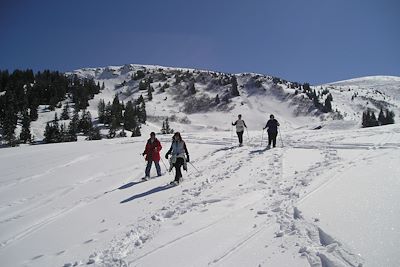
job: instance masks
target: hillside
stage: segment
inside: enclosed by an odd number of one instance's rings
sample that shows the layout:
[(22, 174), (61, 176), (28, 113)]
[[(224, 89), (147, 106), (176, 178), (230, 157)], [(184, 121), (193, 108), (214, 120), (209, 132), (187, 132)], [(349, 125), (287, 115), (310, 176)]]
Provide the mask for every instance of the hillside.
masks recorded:
[[(400, 237), (398, 227), (400, 207), (397, 203), (400, 196), (399, 170), (400, 129), (398, 124), (369, 128), (360, 128), (362, 112), (369, 108), (377, 110), (382, 107), (392, 108), (399, 118), (399, 103), (396, 94), (399, 84), (397, 77), (369, 77), (311, 87), (304, 92), (305, 85), (255, 73), (229, 74), (199, 70), (137, 65), (81, 69), (67, 74), (93, 79), (106, 87), (90, 101), (88, 108), (97, 124), (97, 106), (100, 100), (112, 101), (116, 94), (125, 103), (142, 95), (146, 98), (147, 121), (142, 126), (142, 136), (42, 145), (21, 145), (17, 148), (0, 148), (0, 261), (2, 266), (210, 266), (300, 266), (327, 267), (400, 266), (398, 251)], [(170, 145), (171, 135), (159, 135), (163, 119), (170, 118), (172, 128), (181, 132), (189, 150), (192, 164), (183, 175), (183, 183), (174, 187), (168, 186), (174, 174), (167, 172), (168, 163), (163, 156)], [(141, 154), (150, 131), (155, 131), (162, 144), (162, 177), (155, 177), (154, 166), (149, 181), (143, 182), (145, 163)], [(261, 131), (272, 112), (281, 124), (277, 148), (266, 149), (266, 133)], [(32, 124), (32, 130), (38, 140), (45, 126), (62, 108), (51, 111), (42, 104), (39, 111), (39, 119)], [(244, 136), (244, 147), (238, 147), (236, 135), (231, 123), (240, 112), (249, 127)], [(308, 97), (315, 91), (321, 104), (331, 94), (333, 112), (325, 112)], [(148, 99), (148, 88), (153, 88), (152, 101)], [(232, 93), (236, 82), (239, 96)], [(72, 101), (67, 98), (62, 104)]]
[[(398, 228), (400, 209), (398, 203), (400, 189), (398, 159), (400, 144), (400, 128), (396, 125), (362, 129), (348, 129), (342, 123), (342, 129), (331, 130), (325, 129), (318, 130), (300, 129), (282, 133), (278, 148), (267, 150), (265, 141), (261, 144), (261, 131), (250, 130), (244, 147), (236, 147), (236, 139), (223, 131), (184, 133), (195, 169), (190, 165), (181, 185), (172, 188), (167, 185), (173, 178), (161, 163), (163, 176), (143, 183), (144, 162), (141, 154), (147, 136), (131, 138), (104, 139), (99, 141), (66, 143), (1, 149), (0, 208), (0, 260), (3, 266), (205, 266), (351, 266), (399, 266), (398, 250), (400, 238)], [(165, 152), (170, 142), (170, 135), (159, 137)]]
[[(141, 127), (145, 134), (151, 131), (159, 132), (163, 121), (168, 117), (173, 129), (181, 131), (231, 131), (230, 122), (234, 120), (238, 114), (242, 114), (250, 129), (261, 129), (272, 112), (282, 123), (284, 131), (303, 127), (314, 128), (319, 126), (326, 127), (334, 126), (339, 118), (345, 121), (349, 127), (360, 127), (362, 113), (368, 109), (379, 112), (380, 108), (393, 110), (397, 118), (400, 115), (398, 93), (400, 85), (399, 77), (378, 76), (361, 78), (352, 80), (309, 87), (306, 92), (306, 84), (288, 81), (275, 77), (252, 73), (232, 74), (201, 70), (127, 64), (123, 66), (113, 66), (98, 68), (86, 68), (67, 73), (68, 76), (77, 75), (81, 78), (92, 78), (100, 84), (104, 84), (105, 88), (90, 101), (87, 110), (91, 112), (95, 124), (97, 120), (97, 107), (100, 100), (111, 103), (116, 94), (123, 103), (136, 100), (141, 94), (146, 100), (147, 123)], [(62, 107), (50, 112), (45, 106), (39, 106), (39, 120), (31, 123), (31, 128), (36, 140), (42, 140), (45, 124), (54, 119), (54, 113), (62, 114)], [(324, 112), (324, 103), (328, 96), (332, 96), (332, 112)], [(317, 108), (311, 97), (314, 89), (321, 106)], [(152, 101), (148, 99), (148, 88), (152, 91)], [(66, 99), (62, 104), (71, 103), (71, 99)], [(238, 97), (233, 91), (233, 87), (237, 88)]]

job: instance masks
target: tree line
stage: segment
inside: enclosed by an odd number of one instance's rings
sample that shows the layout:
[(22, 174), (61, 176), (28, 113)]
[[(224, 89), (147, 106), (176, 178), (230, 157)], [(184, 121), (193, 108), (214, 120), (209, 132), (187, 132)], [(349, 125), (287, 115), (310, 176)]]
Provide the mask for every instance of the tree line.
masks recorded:
[(140, 129), (140, 125), (146, 122), (147, 118), (145, 101), (142, 95), (135, 101), (129, 101), (125, 104), (119, 100), (118, 95), (115, 95), (112, 104), (110, 101), (106, 104), (102, 98), (98, 104), (98, 113), (99, 123), (109, 126), (109, 132), (108, 137), (112, 138), (116, 136), (116, 131), (120, 129), (122, 130), (120, 134), (122, 136), (126, 136), (125, 130), (132, 131), (132, 137), (139, 136), (141, 135)]
[(383, 125), (394, 124), (394, 116), (395, 116), (394, 112), (387, 109), (385, 111), (381, 108), (377, 119), (375, 112), (369, 109), (363, 112), (362, 119), (362, 125), (364, 128), (367, 127), (372, 127), (379, 126)]
[[(81, 78), (76, 75), (67, 76), (57, 71), (43, 70), (45, 71), (35, 73), (30, 69), (25, 70), (16, 70), (11, 73), (6, 70), (0, 70), (0, 130), (6, 143), (11, 146), (32, 141), (32, 136), (30, 132), (30, 122), (38, 120), (38, 111), (39, 105), (47, 105), (49, 110), (62, 107), (62, 101), (70, 98), (75, 103), (74, 107), (78, 112), (89, 105), (88, 101), (94, 97), (104, 86), (89, 78)], [(18, 123), (23, 127), (19, 136), (14, 135)], [(55, 121), (51, 123), (54, 127)]]

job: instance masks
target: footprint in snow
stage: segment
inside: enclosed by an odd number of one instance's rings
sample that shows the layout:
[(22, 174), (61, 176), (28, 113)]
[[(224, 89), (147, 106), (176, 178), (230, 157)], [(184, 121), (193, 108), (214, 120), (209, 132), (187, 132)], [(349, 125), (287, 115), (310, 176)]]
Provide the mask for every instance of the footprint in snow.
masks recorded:
[(36, 260), (43, 257), (45, 255), (42, 254), (40, 255), (38, 255), (32, 258), (31, 260)]
[(90, 239), (84, 242), (84, 244), (86, 244), (90, 243), (94, 241), (94, 239)]
[(57, 256), (61, 255), (65, 253), (65, 250), (63, 250), (58, 252), (57, 251), (56, 256)]

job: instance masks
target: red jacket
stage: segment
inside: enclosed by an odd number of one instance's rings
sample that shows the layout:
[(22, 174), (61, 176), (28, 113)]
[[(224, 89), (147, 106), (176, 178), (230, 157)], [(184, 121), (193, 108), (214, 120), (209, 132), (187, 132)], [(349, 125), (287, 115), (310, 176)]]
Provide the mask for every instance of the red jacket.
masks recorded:
[(160, 151), (162, 148), (161, 144), (157, 138), (156, 137), (154, 141), (152, 144), (151, 139), (148, 140), (145, 149), (144, 154), (146, 154), (146, 161), (159, 161), (160, 159)]

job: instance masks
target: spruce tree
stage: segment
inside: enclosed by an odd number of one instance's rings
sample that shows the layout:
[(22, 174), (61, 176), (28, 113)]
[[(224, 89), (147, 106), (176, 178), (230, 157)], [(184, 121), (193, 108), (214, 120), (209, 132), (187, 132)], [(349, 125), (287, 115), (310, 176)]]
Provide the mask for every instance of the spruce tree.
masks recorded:
[(386, 123), (386, 118), (384, 114), (383, 109), (381, 108), (379, 113), (378, 118), (379, 125), (385, 125)]
[(105, 103), (103, 99), (100, 99), (99, 103), (98, 104), (98, 117), (99, 123), (104, 123), (105, 121), (105, 111), (106, 107)]
[(70, 119), (69, 114), (69, 105), (67, 102), (64, 106), (62, 113), (60, 118), (62, 119), (60, 120), (68, 120)]
[(120, 102), (119, 99), (118, 95), (115, 95), (111, 108), (111, 116), (113, 116), (119, 124), (122, 123), (122, 107)]
[(89, 133), (88, 138), (90, 140), (101, 140), (100, 128), (96, 126), (94, 127), (92, 127)]
[(147, 93), (148, 101), (152, 101), (153, 98), (152, 93), (151, 87), (149, 87)]
[(217, 106), (220, 102), (219, 95), (217, 94), (214, 101)]
[(110, 125), (112, 120), (112, 106), (110, 102), (108, 102), (105, 108), (104, 119), (104, 124)]
[(126, 105), (124, 116), (124, 127), (125, 129), (130, 131), (136, 127), (135, 122), (136, 124), (135, 118), (136, 116), (134, 108), (132, 101), (128, 101)]
[(331, 98), (328, 97), (325, 99), (324, 112), (332, 112), (332, 109)]
[(376, 118), (376, 116), (374, 112), (372, 111), (370, 118), (371, 122), (370, 120), (370, 125), (371, 127), (378, 126), (379, 124)]
[(68, 130), (69, 134), (76, 137), (77, 133), (81, 132), (80, 131), (79, 126), (79, 121), (80, 121), (79, 117), (79, 113), (75, 111), (69, 125)]
[(394, 124), (395, 120), (394, 122), (394, 117), (395, 115), (393, 111), (389, 111), (387, 108), (386, 113), (386, 117), (385, 124)]
[(189, 94), (192, 95), (196, 94), (196, 91), (194, 82), (190, 82), (188, 89), (189, 90)]
[(32, 138), (32, 136), (30, 130), (30, 117), (28, 114), (27, 110), (23, 113), (22, 124), (22, 129), (20, 135), (20, 140), (24, 143), (31, 142)]
[(145, 123), (147, 119), (146, 106), (145, 101), (142, 95), (138, 98), (137, 102), (138, 104), (138, 110), (137, 108), (138, 114), (138, 119), (140, 123)]
[(92, 128), (93, 127), (91, 115), (89, 111), (83, 111), (82, 114), (82, 116), (79, 122), (79, 128), (84, 134), (88, 134)]
[(108, 138), (114, 138), (116, 134), (116, 130), (118, 129), (119, 125), (116, 118), (113, 115), (112, 120), (109, 130)]
[(135, 124), (136, 126), (134, 127), (132, 131), (132, 135), (130, 136), (134, 137), (141, 136), (140, 125), (138, 121), (138, 117), (136, 115), (134, 119), (135, 120)]
[(236, 76), (232, 76), (231, 81), (232, 86), (231, 91), (232, 96), (239, 96), (240, 94), (238, 90), (238, 85)]

